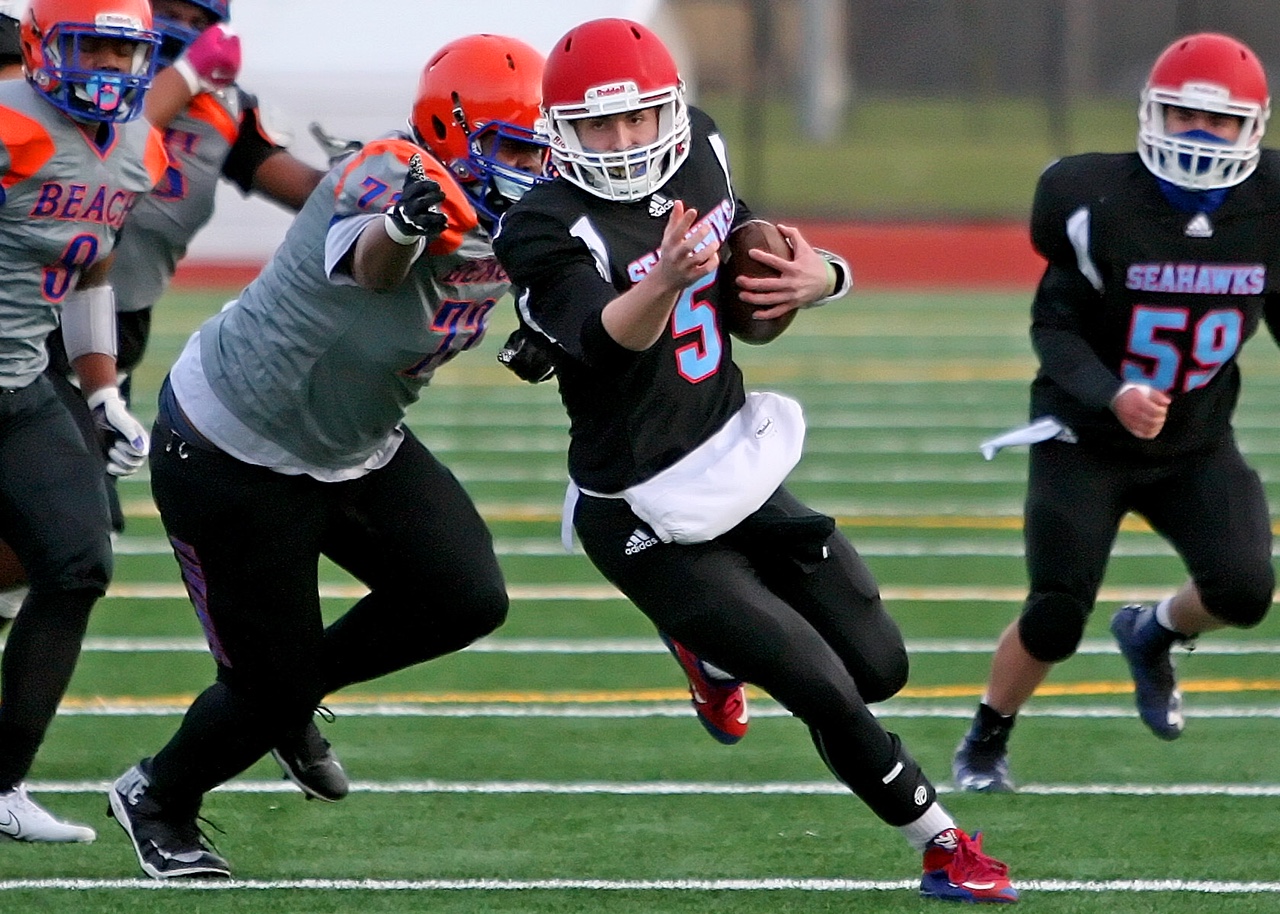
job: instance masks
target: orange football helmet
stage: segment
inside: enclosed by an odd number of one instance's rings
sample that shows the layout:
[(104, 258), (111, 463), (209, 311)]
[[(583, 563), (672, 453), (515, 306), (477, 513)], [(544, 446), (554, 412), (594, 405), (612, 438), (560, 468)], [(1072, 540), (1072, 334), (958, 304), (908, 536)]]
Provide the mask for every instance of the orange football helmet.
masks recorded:
[[(546, 140), (540, 117), (541, 83), (544, 59), (536, 49), (517, 39), (489, 34), (476, 34), (447, 43), (433, 55), (422, 70), (409, 124), (419, 141), (450, 169), (480, 212), (493, 221), (531, 186), (546, 179)], [(500, 158), (503, 145), (512, 143), (534, 154), (524, 158), (537, 160), (536, 168), (520, 168)]]
[[(1266, 73), (1256, 55), (1243, 43), (1225, 34), (1199, 33), (1179, 38), (1157, 58), (1141, 97), (1138, 149), (1143, 161), (1154, 174), (1186, 190), (1199, 191), (1230, 187), (1244, 181), (1255, 169), (1260, 156), (1259, 147), (1271, 109)], [(1170, 135), (1166, 128), (1166, 108), (1177, 107), (1240, 117), (1241, 128), (1238, 140), (1230, 144), (1202, 130)]]
[[(684, 85), (671, 54), (659, 38), (645, 26), (625, 19), (598, 19), (577, 26), (559, 40), (548, 57), (543, 83), (544, 108), (547, 113), (552, 162), (562, 176), (595, 195), (609, 200), (637, 200), (652, 194), (665, 184), (688, 156), (690, 132)], [(575, 128), (575, 121), (658, 107), (658, 138), (650, 145), (616, 152), (589, 152), (582, 147)]]
[[(152, 80), (159, 37), (154, 30), (149, 0), (31, 0), (20, 28), (21, 53), (28, 81), (53, 105), (77, 120), (116, 122), (128, 121), (142, 112), (142, 99)], [(119, 57), (127, 63), (106, 65), (92, 60), (103, 45), (120, 50)]]

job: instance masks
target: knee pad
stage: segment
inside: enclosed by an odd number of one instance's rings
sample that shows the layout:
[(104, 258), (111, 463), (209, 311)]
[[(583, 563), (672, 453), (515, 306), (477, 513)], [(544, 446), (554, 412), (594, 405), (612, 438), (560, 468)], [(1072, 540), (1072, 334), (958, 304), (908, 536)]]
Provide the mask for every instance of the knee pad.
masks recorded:
[(1259, 624), (1266, 616), (1272, 603), (1274, 580), (1270, 579), (1266, 581), (1248, 582), (1243, 586), (1237, 586), (1229, 592), (1220, 593), (1201, 591), (1201, 596), (1206, 608), (1213, 617), (1230, 626), (1240, 628), (1251, 628)]
[(1090, 607), (1076, 598), (1061, 592), (1033, 593), (1028, 598), (1019, 621), (1019, 632), (1023, 645), (1034, 659), (1047, 663), (1057, 663), (1075, 654), (1083, 635)]

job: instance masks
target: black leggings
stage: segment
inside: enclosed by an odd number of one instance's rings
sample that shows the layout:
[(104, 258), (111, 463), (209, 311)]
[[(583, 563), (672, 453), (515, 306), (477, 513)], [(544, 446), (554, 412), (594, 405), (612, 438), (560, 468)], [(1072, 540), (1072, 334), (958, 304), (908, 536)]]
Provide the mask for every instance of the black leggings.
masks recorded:
[(47, 377), (42, 376), (23, 389), (0, 392), (0, 537), (15, 550), (32, 589), (10, 631), (0, 670), (0, 790), (6, 790), (25, 777), (74, 672), (92, 605), (106, 590), (112, 571), (109, 520), (100, 458), (89, 450)]
[[(409, 432), (391, 462), (354, 481), (322, 483), (310, 477), (279, 474), (182, 439), (162, 419), (157, 421), (151, 457), (153, 491), (190, 595), (218, 664), (218, 681), (197, 697), (177, 733), (153, 760), (154, 785), (160, 797), (186, 803), (249, 767), (286, 733), (302, 725), (326, 693), (459, 650), (503, 624), (509, 603), (489, 532), (456, 478)], [(371, 592), (327, 628), (322, 623), (316, 564), (323, 554), (368, 586)]]
[(908, 660), (900, 631), (883, 607), (875, 580), (848, 540), (837, 531), (826, 537), (827, 559), (807, 555), (785, 531), (791, 521), (822, 518), (781, 488), (749, 522), (710, 542), (692, 545), (661, 544), (623, 500), (583, 496), (577, 504), (575, 524), (588, 557), (657, 627), (715, 666), (768, 692), (809, 726), (815, 744), (829, 768), (886, 822), (901, 826), (919, 818), (935, 798), (933, 788), (893, 734), (887, 732), (866, 706), (894, 695), (907, 682)]
[(1230, 438), (1211, 450), (1163, 462), (1133, 461), (1080, 445), (1051, 441), (1032, 446), (1025, 514), (1025, 539), (1030, 592), (1021, 623), (1024, 644), (1044, 660), (1058, 660), (1075, 650), (1093, 607), (1120, 524), (1127, 512), (1139, 513), (1176, 549), (1186, 565), (1208, 611), (1227, 625), (1251, 626), (1260, 622), (1270, 607), (1274, 582), (1271, 555), (1272, 534), (1265, 492), (1257, 474), (1247, 464)]

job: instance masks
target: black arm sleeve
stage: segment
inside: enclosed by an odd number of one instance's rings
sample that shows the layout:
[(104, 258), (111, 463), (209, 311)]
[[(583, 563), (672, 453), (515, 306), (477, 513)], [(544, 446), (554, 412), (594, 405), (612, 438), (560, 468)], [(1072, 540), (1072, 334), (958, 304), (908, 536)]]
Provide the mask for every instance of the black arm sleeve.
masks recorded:
[(223, 163), (222, 175), (241, 189), (242, 193), (249, 194), (252, 190), (254, 175), (264, 161), (285, 149), (270, 138), (262, 127), (258, 114), (258, 103), (254, 96), (237, 89), (240, 94), (242, 111), (237, 138)]
[(1266, 296), (1264, 303), (1263, 318), (1269, 332), (1278, 345), (1280, 345), (1280, 293), (1271, 293)]
[(1031, 340), (1040, 362), (1040, 372), (1081, 402), (1093, 408), (1106, 409), (1121, 385), (1119, 380), (1105, 365), (1087, 340), (1084, 312), (1087, 308), (1101, 309), (1101, 296), (1078, 269), (1050, 263), (1041, 280), (1032, 305)]
[(505, 215), (494, 241), (495, 252), (513, 283), (527, 290), (520, 300), (521, 318), (529, 327), (545, 336), (572, 359), (605, 371), (625, 371), (640, 355), (618, 345), (603, 328), (600, 315), (606, 305), (620, 294), (614, 286), (601, 276), (593, 256), (581, 240), (569, 235), (562, 223), (542, 214), (517, 208)]

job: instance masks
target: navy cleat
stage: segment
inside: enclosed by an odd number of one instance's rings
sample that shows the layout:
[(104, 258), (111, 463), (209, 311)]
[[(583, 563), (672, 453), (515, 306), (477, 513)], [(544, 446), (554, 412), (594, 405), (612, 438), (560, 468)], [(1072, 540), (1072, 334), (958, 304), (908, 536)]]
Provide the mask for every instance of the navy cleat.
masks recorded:
[(1008, 754), (1008, 740), (1015, 718), (1002, 716), (985, 705), (980, 705), (970, 730), (956, 750), (952, 765), (953, 778), (957, 787), (962, 791), (992, 793), (1007, 793), (1016, 790), (1009, 773)]
[(981, 833), (971, 837), (958, 828), (950, 828), (933, 838), (924, 854), (920, 893), (922, 897), (967, 903), (1016, 903), (1020, 896), (1009, 880), (1007, 865), (983, 853)]
[(1129, 667), (1134, 683), (1136, 704), (1141, 720), (1158, 737), (1164, 740), (1176, 740), (1183, 731), (1182, 695), (1178, 689), (1171, 652), (1172, 645), (1191, 640), (1158, 624), (1155, 606), (1132, 604), (1120, 608), (1111, 619), (1110, 628)]

